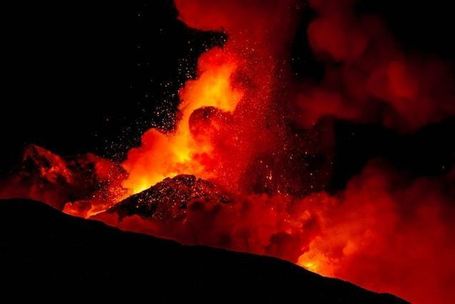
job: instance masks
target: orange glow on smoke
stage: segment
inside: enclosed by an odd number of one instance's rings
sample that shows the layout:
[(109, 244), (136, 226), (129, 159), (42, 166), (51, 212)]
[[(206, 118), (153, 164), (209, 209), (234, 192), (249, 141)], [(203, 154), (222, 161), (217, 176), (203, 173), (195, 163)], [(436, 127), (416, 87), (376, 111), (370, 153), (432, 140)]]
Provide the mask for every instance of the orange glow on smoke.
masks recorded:
[[(329, 196), (324, 193), (314, 194), (303, 199), (301, 204), (318, 215), (320, 226), (319, 234), (309, 242), (308, 249), (296, 260), (299, 265), (323, 275), (340, 278), (373, 290), (392, 293), (416, 303), (449, 303), (454, 299), (452, 288), (455, 278), (455, 263), (453, 259), (455, 245), (451, 240), (455, 227), (452, 219), (455, 211), (451, 203), (451, 198), (444, 193), (444, 186), (438, 185), (437, 181), (424, 178), (411, 182), (405, 181), (392, 172), (370, 165), (361, 175), (354, 178), (343, 193), (336, 196)], [(447, 183), (453, 183), (452, 177), (448, 177)], [(401, 184), (398, 188), (394, 183)]]
[(190, 118), (195, 110), (210, 107), (229, 113), (233, 113), (242, 97), (242, 91), (234, 86), (232, 82), (232, 76), (238, 67), (235, 58), (220, 49), (211, 49), (199, 59), (197, 79), (188, 81), (179, 93), (181, 100), (179, 108), (181, 115), (174, 132), (166, 134), (154, 129), (150, 130), (143, 135), (141, 147), (133, 149), (129, 152), (128, 157), (124, 164), (124, 168), (129, 172), (129, 177), (124, 183), (124, 187), (128, 189), (130, 194), (139, 193), (167, 177), (171, 177), (181, 174), (192, 174), (207, 178), (211, 177), (211, 172), (207, 171), (200, 157), (211, 154), (213, 147), (207, 134), (200, 134), (196, 137), (190, 130)]

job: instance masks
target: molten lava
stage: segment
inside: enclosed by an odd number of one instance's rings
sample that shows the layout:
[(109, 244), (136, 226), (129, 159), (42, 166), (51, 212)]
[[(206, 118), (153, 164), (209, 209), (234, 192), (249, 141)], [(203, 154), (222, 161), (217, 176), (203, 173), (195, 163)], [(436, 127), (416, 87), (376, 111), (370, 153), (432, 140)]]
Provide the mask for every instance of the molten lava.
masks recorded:
[(106, 160), (91, 158), (88, 162), (95, 168), (92, 181), (84, 195), (74, 197), (74, 178), (84, 179), (78, 166), (70, 165), (63, 159), (43, 151), (39, 153), (45, 161), (32, 180), (15, 177), (0, 193), (4, 196), (22, 196), (39, 184), (45, 195), (29, 195), (54, 205), (68, 213), (85, 217), (91, 216), (124, 229), (172, 238), (183, 242), (209, 245), (275, 256), (291, 261), (320, 274), (342, 278), (378, 291), (391, 292), (417, 303), (455, 303), (455, 264), (453, 192), (454, 173), (441, 177), (413, 179), (381, 163), (373, 161), (341, 191), (334, 193), (325, 192), (333, 161), (333, 127), (326, 117), (362, 122), (378, 123), (401, 132), (412, 132), (424, 126), (455, 114), (452, 87), (445, 65), (438, 60), (417, 55), (409, 56), (399, 48), (380, 20), (373, 16), (356, 16), (353, 9), (354, 0), (309, 0), (316, 16), (308, 28), (309, 45), (323, 64), (324, 74), (320, 82), (295, 80), (289, 65), (289, 47), (295, 35), (296, 15), (303, 9), (299, 0), (175, 0), (180, 19), (189, 26), (202, 30), (223, 30), (229, 38), (224, 46), (208, 50), (199, 59), (196, 78), (188, 81), (180, 90), (179, 115), (173, 131), (166, 133), (153, 128), (143, 135), (141, 145), (132, 149), (120, 167)]
[[(192, 117), (198, 109), (213, 108), (222, 113), (228, 115), (234, 112), (243, 95), (242, 91), (233, 84), (232, 78), (238, 64), (235, 58), (221, 49), (214, 49), (209, 51), (200, 58), (198, 68), (198, 80), (189, 80), (180, 93), (181, 102), (179, 109), (181, 116), (174, 132), (168, 134), (152, 129), (143, 135), (141, 147), (133, 149), (129, 152), (127, 161), (123, 164), (129, 175), (124, 184), (125, 188), (129, 189), (130, 194), (135, 194), (146, 189), (167, 177), (171, 177), (181, 174), (191, 174), (208, 178), (213, 176), (213, 172), (207, 171), (208, 162), (211, 157), (214, 148), (209, 134), (212, 130), (207, 130), (203, 133), (198, 133), (196, 123), (192, 123)], [(207, 128), (216, 130), (220, 128), (215, 120)]]

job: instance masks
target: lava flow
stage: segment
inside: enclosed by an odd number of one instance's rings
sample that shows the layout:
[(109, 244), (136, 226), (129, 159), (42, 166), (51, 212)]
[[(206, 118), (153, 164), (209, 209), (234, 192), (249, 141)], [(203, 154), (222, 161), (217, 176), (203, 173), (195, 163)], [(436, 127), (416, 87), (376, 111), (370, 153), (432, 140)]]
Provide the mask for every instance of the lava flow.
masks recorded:
[[(361, 173), (351, 179), (344, 190), (333, 193), (326, 192), (334, 157), (333, 123), (327, 117), (361, 123), (375, 123), (402, 133), (410, 133), (455, 114), (453, 85), (447, 68), (440, 60), (402, 51), (379, 18), (354, 14), (354, 0), (314, 0), (309, 2), (296, 0), (193, 0), (174, 0), (181, 20), (190, 27), (200, 30), (224, 31), (228, 38), (224, 46), (207, 50), (199, 59), (196, 78), (188, 81), (178, 93), (181, 101), (174, 131), (168, 132), (152, 129), (143, 134), (141, 145), (132, 149), (121, 164), (94, 157), (66, 160), (35, 146), (26, 155), (28, 175), (18, 174), (2, 184), (0, 196), (24, 196), (42, 200), (73, 215), (95, 218), (124, 229), (175, 239), (187, 243), (208, 245), (280, 257), (320, 274), (344, 279), (373, 290), (392, 293), (417, 303), (455, 303), (455, 261), (453, 192), (454, 170), (440, 177), (410, 177), (380, 160), (371, 160)], [(290, 46), (295, 38), (298, 14), (311, 8), (315, 14), (307, 29), (309, 46), (324, 68), (321, 80), (296, 79), (290, 66)], [(85, 180), (90, 186), (82, 184), (76, 180)]]

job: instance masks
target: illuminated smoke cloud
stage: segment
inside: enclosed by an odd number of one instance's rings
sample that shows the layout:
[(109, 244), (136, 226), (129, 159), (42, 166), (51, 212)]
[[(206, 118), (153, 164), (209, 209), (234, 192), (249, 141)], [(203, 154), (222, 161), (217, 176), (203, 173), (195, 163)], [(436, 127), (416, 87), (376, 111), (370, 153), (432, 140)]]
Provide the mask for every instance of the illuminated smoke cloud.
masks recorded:
[(300, 118), (304, 125), (311, 126), (324, 116), (331, 116), (343, 119), (362, 122), (382, 122), (385, 126), (403, 131), (412, 131), (433, 122), (437, 122), (455, 113), (453, 78), (446, 64), (438, 59), (418, 54), (408, 54), (400, 50), (393, 38), (387, 31), (381, 20), (376, 17), (356, 14), (353, 8), (355, 1), (310, 1), (312, 6), (317, 11), (317, 16), (308, 27), (309, 42), (313, 50), (324, 61), (325, 71), (323, 82), (312, 85), (305, 85), (300, 89), (299, 106), (301, 113)]

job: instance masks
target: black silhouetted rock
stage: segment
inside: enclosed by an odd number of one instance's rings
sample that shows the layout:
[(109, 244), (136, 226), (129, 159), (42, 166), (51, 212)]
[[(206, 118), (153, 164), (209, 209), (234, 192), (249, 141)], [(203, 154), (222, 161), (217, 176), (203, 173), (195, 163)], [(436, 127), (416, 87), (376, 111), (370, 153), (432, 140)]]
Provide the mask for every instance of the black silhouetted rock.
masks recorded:
[(12, 293), (18, 303), (22, 297), (33, 297), (33, 301), (56, 301), (63, 302), (77, 299), (86, 301), (101, 300), (106, 302), (123, 300), (127, 303), (145, 302), (150, 303), (294, 303), (383, 304), (406, 303), (394, 296), (374, 293), (339, 280), (325, 278), (288, 263), (273, 258), (243, 254), (201, 247), (184, 246), (173, 242), (132, 233), (122, 232), (98, 222), (71, 217), (38, 202), (19, 200), (2, 200), (0, 204), (0, 278), (2, 282), (2, 297), (8, 299), (8, 292)]

